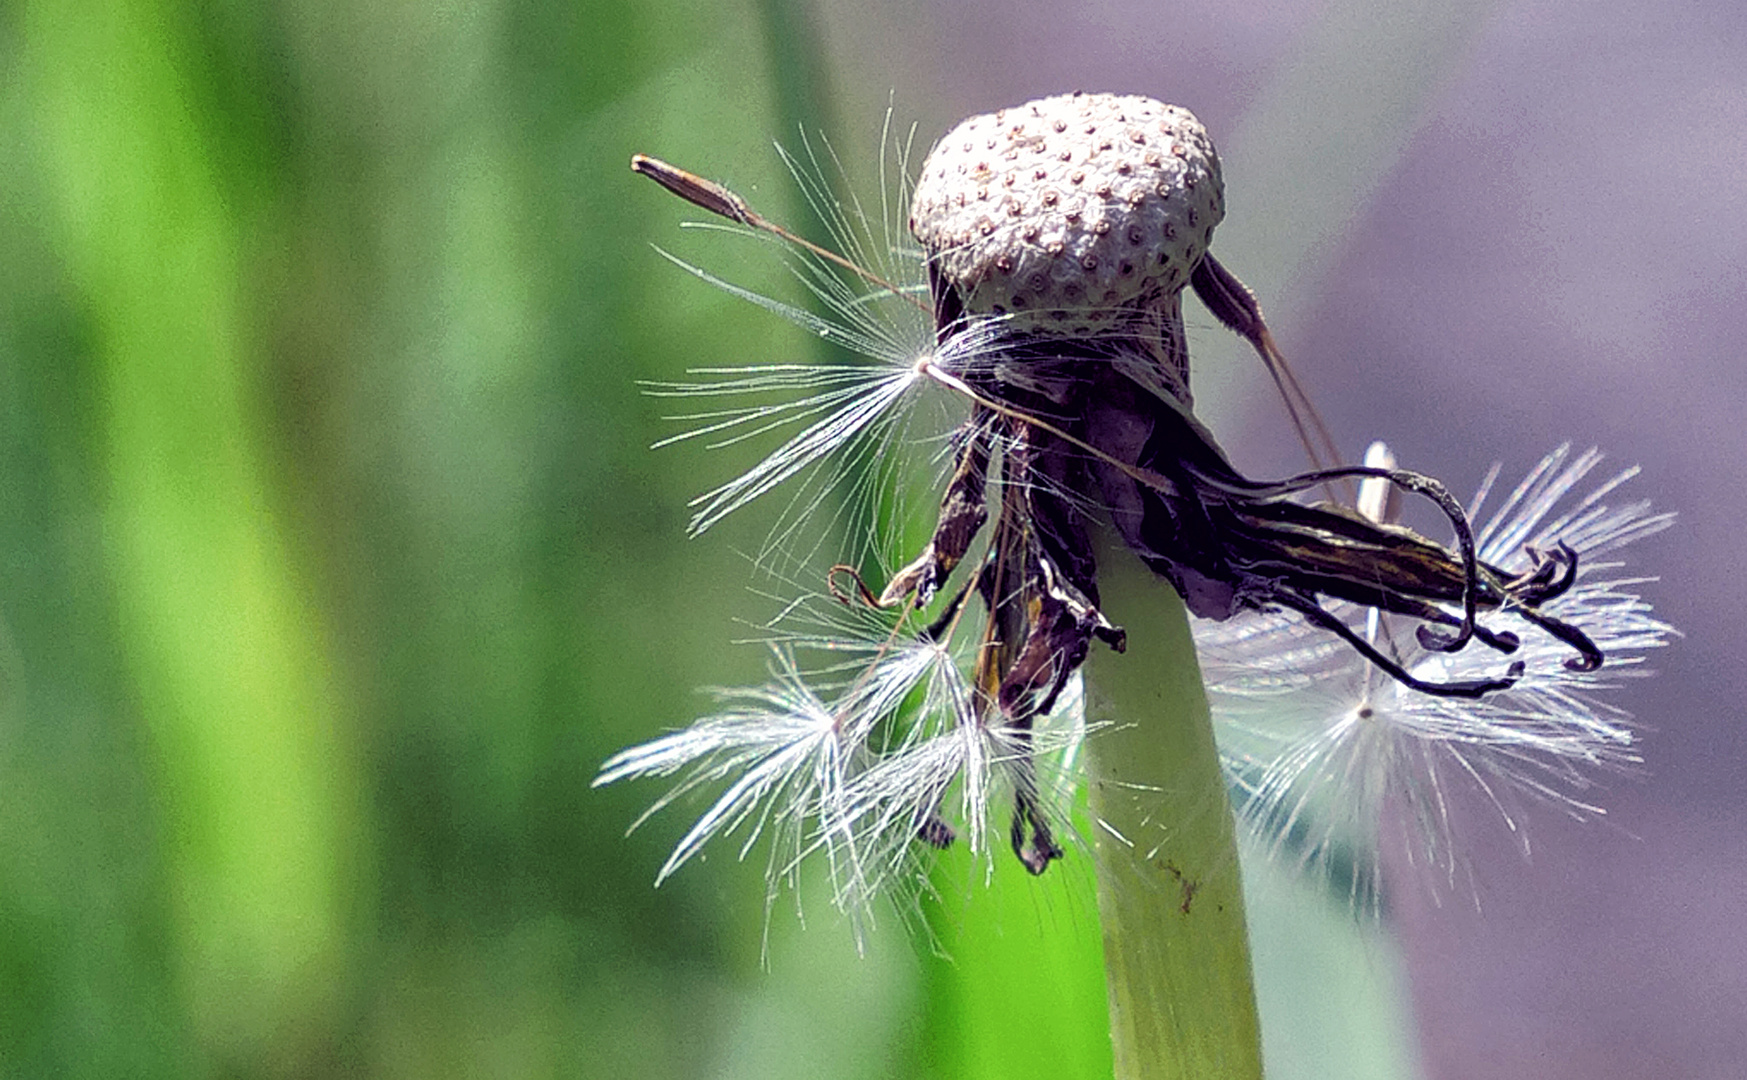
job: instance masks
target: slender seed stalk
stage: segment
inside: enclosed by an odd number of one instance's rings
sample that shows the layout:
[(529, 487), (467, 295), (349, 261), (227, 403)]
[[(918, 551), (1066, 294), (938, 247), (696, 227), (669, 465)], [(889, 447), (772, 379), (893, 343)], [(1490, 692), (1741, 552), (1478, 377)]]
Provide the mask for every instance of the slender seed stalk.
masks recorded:
[(1108, 725), (1087, 740), (1091, 806), (1096, 819), (1095, 853), (1116, 1080), (1220, 1077), (1231, 1080), (1262, 1077), (1260, 1034), (1245, 921), (1235, 830), (1214, 740), (1210, 714), (1183, 603), (1168, 583), (1136, 566), (1114, 539), (1107, 539), (1101, 560), (1103, 611), (1129, 634), (1126, 654), (1095, 650), (1085, 669), (1088, 721)]

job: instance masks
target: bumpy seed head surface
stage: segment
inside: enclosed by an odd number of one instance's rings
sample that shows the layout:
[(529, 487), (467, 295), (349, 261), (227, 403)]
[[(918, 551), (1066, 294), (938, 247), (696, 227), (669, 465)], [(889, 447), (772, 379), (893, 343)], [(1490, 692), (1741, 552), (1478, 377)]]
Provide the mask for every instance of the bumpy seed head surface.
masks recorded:
[(943, 279), (957, 289), (968, 313), (1010, 315), (1043, 331), (1068, 335), (1097, 334), (1136, 310), (1173, 297), (1185, 285), (1223, 215), (1223, 190), (1217, 157), (1202, 125), (1187, 110), (1138, 95), (1077, 94), (1052, 97), (965, 120), (944, 137), (926, 157), (912, 200), (910, 227)]

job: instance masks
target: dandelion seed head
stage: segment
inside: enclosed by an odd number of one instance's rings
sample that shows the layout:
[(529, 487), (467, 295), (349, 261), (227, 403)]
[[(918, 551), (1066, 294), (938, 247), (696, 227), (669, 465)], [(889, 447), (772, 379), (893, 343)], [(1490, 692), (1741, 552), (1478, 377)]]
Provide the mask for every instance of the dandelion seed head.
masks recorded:
[[(1120, 650), (1125, 636), (1100, 613), (1091, 523), (1101, 518), (1199, 614), (1232, 620), (1198, 630), (1225, 763), (1244, 818), (1264, 845), (1326, 867), (1351, 850), (1355, 900), (1376, 898), (1376, 852), (1386, 805), (1403, 807), (1413, 861), (1454, 869), (1448, 797), (1458, 785), (1478, 790), (1516, 830), (1519, 801), (1545, 801), (1579, 817), (1601, 813), (1590, 792), (1598, 774), (1637, 763), (1629, 721), (1601, 695), (1671, 634), (1605, 556), (1669, 523), (1644, 505), (1607, 502), (1629, 472), (1573, 498), (1600, 455), (1556, 452), (1505, 498), (1480, 532), (1437, 480), (1388, 466), (1326, 469), (1270, 484), (1241, 476), (1192, 413), (1180, 291), (1191, 284), (1220, 321), (1251, 341), (1283, 387), (1294, 386), (1251, 293), (1206, 250), (1224, 209), (1218, 158), (1192, 114), (1145, 98), (1071, 94), (968, 120), (931, 150), (910, 201), (907, 141), (890, 142), (900, 175), (873, 208), (838, 194), (836, 154), (821, 140), (784, 159), (843, 257), (771, 224), (731, 191), (649, 158), (633, 166), (781, 253), (811, 300), (806, 308), (749, 291), (676, 259), (685, 270), (840, 347), (830, 361), (695, 370), (690, 381), (650, 385), (653, 395), (704, 402), (677, 415), (685, 438), (720, 447), (766, 439), (779, 444), (755, 466), (695, 499), (694, 535), (782, 486), (790, 495), (754, 562), (779, 576), (811, 566), (820, 544), (850, 538), (832, 557), (856, 588), (792, 601), (760, 632), (774, 659), (764, 687), (720, 693), (720, 709), (691, 726), (610, 758), (596, 783), (655, 776), (674, 783), (650, 813), (688, 797), (708, 803), (658, 873), (665, 880), (712, 842), (766, 848), (767, 904), (820, 866), (860, 940), (880, 896), (926, 894), (929, 851), (959, 841), (990, 867), (992, 814), (1005, 817), (1012, 851), (1035, 874), (1061, 856), (1080, 776), (1079, 667), (1095, 640)], [(1459, 555), (1402, 528), (1383, 528), (1396, 489), (1430, 497), (1456, 530)], [(936, 527), (920, 554), (899, 541), (919, 466), (932, 466)], [(1358, 512), (1289, 501), (1311, 485), (1366, 475)], [(888, 571), (884, 588), (861, 580), (870, 559)], [(921, 250), (897, 241), (907, 223)]]

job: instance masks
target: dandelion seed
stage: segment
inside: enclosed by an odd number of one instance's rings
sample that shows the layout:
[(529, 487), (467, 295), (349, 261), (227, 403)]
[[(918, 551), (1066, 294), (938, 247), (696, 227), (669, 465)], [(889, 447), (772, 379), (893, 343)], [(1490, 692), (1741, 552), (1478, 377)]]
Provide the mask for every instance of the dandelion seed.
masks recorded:
[(1013, 837), (1013, 831), (1041, 827), (1046, 836), (1071, 839), (1070, 816), (1079, 781), (1075, 768), (1078, 748), (1086, 733), (1077, 680), (1071, 692), (1027, 731), (977, 718), (973, 711), (960, 712), (958, 721), (908, 745), (902, 753), (888, 754), (855, 781), (851, 801), (867, 835), (901, 846), (879, 861), (897, 870), (918, 838), (937, 848), (959, 840), (992, 872), (994, 808), (1018, 801), (1031, 808), (1032, 818), (1008, 818), (1009, 846), (1023, 846), (1031, 837)]
[(992, 335), (975, 333), (944, 343), (935, 341), (919, 259), (895, 240), (908, 203), (909, 139), (893, 137), (888, 121), (880, 166), (890, 163), (901, 179), (882, 185), (878, 212), (836, 198), (828, 174), (842, 170), (831, 147), (807, 144), (803, 158), (782, 154), (792, 176), (817, 216), (829, 224), (834, 243), (850, 257), (810, 244), (757, 214), (736, 194), (665, 163), (639, 155), (632, 167), (693, 202), (736, 223), (731, 226), (699, 225), (776, 243), (796, 280), (822, 314), (738, 286), (663, 250), (662, 255), (694, 276), (836, 345), (848, 360), (696, 368), (692, 380), (645, 383), (650, 396), (679, 400), (722, 401), (724, 406), (676, 413), (667, 418), (687, 427), (655, 444), (659, 447), (698, 439), (714, 449), (791, 433), (750, 470), (694, 498), (689, 533), (697, 536), (777, 488), (793, 482), (794, 488), (757, 557), (758, 564), (781, 571), (778, 560), (803, 565), (815, 549), (804, 546), (804, 529), (823, 537), (842, 519), (863, 520), (882, 492), (901, 490), (942, 438), (951, 425), (941, 404), (953, 397), (922, 375), (929, 366), (959, 371), (979, 364)]
[(720, 789), (662, 866), (656, 883), (665, 881), (713, 840), (735, 837), (741, 859), (767, 843), (767, 902), (798, 888), (804, 864), (822, 862), (836, 906), (851, 918), (859, 942), (883, 891), (912, 896), (924, 879), (918, 851), (964, 839), (976, 856), (988, 858), (989, 819), (1003, 794), (1026, 799), (1047, 831), (1064, 832), (1074, 787), (1058, 760), (1069, 761), (1084, 730), (1077, 684), (1061, 695), (1051, 714), (1023, 735), (993, 719), (963, 675), (968, 660), (951, 642), (915, 632), (913, 619), (867, 608), (819, 607), (812, 596), (790, 605), (765, 637), (772, 651), (771, 681), (762, 687), (717, 691), (723, 708), (686, 728), (610, 757), (594, 782), (596, 786), (634, 778), (678, 779), (631, 827), (678, 802)]
[[(1540, 802), (1580, 820), (1604, 814), (1593, 793), (1601, 778), (1639, 764), (1629, 717), (1604, 697), (1621, 680), (1641, 673), (1646, 651), (1665, 645), (1674, 633), (1637, 593), (1647, 579), (1625, 576), (1621, 564), (1598, 558), (1670, 526), (1673, 515), (1653, 512), (1646, 500), (1611, 506), (1607, 501), (1637, 470), (1624, 470), (1579, 497), (1578, 491), (1601, 461), (1601, 454), (1560, 448), (1545, 458), (1496, 510), (1477, 535), (1480, 558), (1508, 572), (1529, 572), (1534, 553), (1564, 542), (1578, 554), (1576, 582), (1546, 606), (1548, 613), (1585, 630), (1609, 659), (1602, 671), (1573, 670), (1558, 642), (1536, 635), (1506, 607), (1494, 628), (1522, 635), (1523, 676), (1509, 688), (1470, 702), (1421, 695), (1385, 679), (1308, 624), (1278, 613), (1195, 627), (1222, 755), (1240, 815), (1255, 844), (1318, 869), (1346, 889), (1355, 906), (1374, 907), (1381, 897), (1379, 846), (1391, 807), (1405, 817), (1404, 856), (1454, 885), (1462, 864), (1449, 805), (1460, 787), (1487, 801), (1527, 852), (1522, 806)], [(1471, 654), (1427, 651), (1390, 616), (1372, 613), (1369, 635), (1395, 652), (1401, 666), (1443, 680), (1466, 678), (1475, 670)], [(1498, 473), (1496, 467), (1471, 505), (1483, 509)]]
[(763, 687), (719, 691), (722, 710), (652, 742), (622, 751), (603, 764), (595, 786), (641, 776), (680, 779), (633, 824), (634, 828), (676, 801), (703, 790), (726, 785), (675, 847), (655, 877), (660, 885), (715, 838), (739, 835), (739, 856), (744, 859), (761, 840), (768, 839), (767, 878), (771, 903), (783, 888), (798, 889), (801, 866), (811, 856), (820, 854), (839, 894), (858, 898), (870, 891), (861, 884), (868, 871), (864, 825), (852, 812), (851, 780), (865, 767), (870, 736), (891, 705), (928, 671), (910, 655), (871, 683), (828, 703), (810, 684), (790, 651), (779, 649), (773, 654), (772, 681)]

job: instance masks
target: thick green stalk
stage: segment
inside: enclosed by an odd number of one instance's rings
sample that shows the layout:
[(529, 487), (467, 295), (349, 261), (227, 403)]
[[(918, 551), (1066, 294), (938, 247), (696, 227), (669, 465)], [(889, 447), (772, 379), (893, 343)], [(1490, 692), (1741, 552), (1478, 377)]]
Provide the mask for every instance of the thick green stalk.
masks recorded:
[(1104, 726), (1087, 740), (1098, 881), (1116, 1079), (1209, 1078), (1240, 1080), (1262, 1076), (1260, 1037), (1246, 930), (1234, 825), (1219, 764), (1207, 702), (1183, 605), (1168, 583), (1140, 570), (1126, 553), (1109, 552), (1101, 586), (1104, 614), (1129, 632), (1126, 654), (1095, 650), (1085, 670), (1088, 722)]

